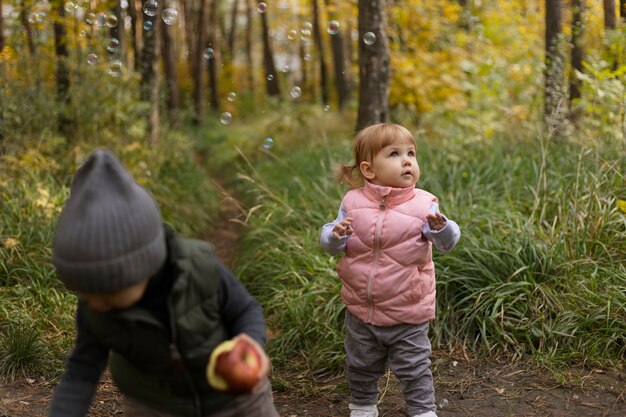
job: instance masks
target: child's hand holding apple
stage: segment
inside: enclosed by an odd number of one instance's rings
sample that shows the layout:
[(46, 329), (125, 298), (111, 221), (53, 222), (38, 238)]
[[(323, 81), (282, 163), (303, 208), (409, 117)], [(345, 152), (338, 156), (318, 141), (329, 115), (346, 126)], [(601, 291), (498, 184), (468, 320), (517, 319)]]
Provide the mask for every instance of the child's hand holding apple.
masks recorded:
[(234, 338), (223, 342), (214, 349), (210, 357), (206, 373), (209, 384), (216, 390), (232, 394), (243, 394), (252, 392), (261, 385), (269, 370), (269, 360), (263, 349), (256, 341), (246, 334), (242, 333)]

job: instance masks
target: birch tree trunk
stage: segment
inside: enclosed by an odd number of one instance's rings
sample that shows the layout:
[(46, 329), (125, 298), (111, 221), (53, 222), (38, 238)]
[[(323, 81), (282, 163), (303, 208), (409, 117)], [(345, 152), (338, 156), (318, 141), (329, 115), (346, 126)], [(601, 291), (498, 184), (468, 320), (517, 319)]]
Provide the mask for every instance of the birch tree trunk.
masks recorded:
[(387, 20), (386, 15), (386, 0), (382, 0), (374, 2), (370, 0), (359, 0), (358, 4), (359, 56), (359, 103), (357, 124), (356, 129), (360, 130), (370, 125), (389, 121), (390, 63), (390, 57), (389, 46), (386, 31)]

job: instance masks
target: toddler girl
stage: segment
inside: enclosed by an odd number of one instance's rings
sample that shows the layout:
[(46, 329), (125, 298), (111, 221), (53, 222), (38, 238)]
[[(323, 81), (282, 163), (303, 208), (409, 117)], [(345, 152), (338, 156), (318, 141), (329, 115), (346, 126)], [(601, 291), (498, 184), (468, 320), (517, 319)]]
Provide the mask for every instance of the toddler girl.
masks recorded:
[(336, 267), (342, 283), (341, 295), (346, 307), (345, 324), (346, 330), (345, 345), (350, 397), (351, 417), (377, 417), (378, 383), (388, 365), (400, 382), (410, 417), (436, 417), (434, 391), (430, 362), (431, 346), (428, 337), (429, 321), (435, 318), (435, 269), (432, 258), (432, 245), (444, 252), (450, 251), (460, 239), (459, 225), (440, 214), (436, 196), (415, 187), (420, 175), (416, 154), (416, 143), (410, 132), (402, 126), (383, 123), (364, 128), (356, 137), (354, 143), (354, 165), (341, 166), (340, 179), (354, 188), (344, 196), (336, 219), (322, 227), (321, 243), (325, 250), (333, 254), (346, 252)]

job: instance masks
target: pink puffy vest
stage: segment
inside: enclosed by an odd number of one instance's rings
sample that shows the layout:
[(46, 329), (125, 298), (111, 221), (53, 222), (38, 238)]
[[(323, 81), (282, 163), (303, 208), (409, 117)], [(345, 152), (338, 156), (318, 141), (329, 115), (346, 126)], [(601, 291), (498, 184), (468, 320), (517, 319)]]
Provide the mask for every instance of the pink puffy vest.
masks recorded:
[(337, 271), (342, 281), (341, 298), (351, 313), (366, 323), (381, 326), (388, 326), (402, 323), (421, 324), (435, 318), (435, 272), (432, 256), (431, 243), (422, 236), (422, 230), (432, 203), (438, 199), (428, 192), (415, 188), (393, 188), (376, 185), (366, 181), (364, 187), (348, 191), (342, 202), (347, 217), (354, 218), (351, 226), (355, 233), (348, 239), (345, 254), (338, 263)]

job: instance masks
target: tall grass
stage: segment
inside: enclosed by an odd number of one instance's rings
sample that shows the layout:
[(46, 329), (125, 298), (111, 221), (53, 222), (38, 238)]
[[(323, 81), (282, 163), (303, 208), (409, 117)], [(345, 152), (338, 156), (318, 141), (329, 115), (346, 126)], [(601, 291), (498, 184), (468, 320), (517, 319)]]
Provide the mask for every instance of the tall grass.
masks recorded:
[[(626, 356), (626, 215), (616, 208), (616, 199), (626, 197), (623, 167), (625, 157), (620, 140), (610, 139), (582, 144), (573, 141), (545, 142), (530, 129), (526, 137), (505, 136), (468, 144), (459, 138), (432, 140), (418, 135), (418, 159), (423, 173), (419, 185), (439, 196), (442, 211), (461, 225), (462, 239), (451, 254), (435, 253), (438, 278), (437, 318), (431, 325), (434, 346), (454, 349), (462, 345), (477, 352), (507, 354), (516, 357), (531, 355), (553, 362), (619, 364)], [(339, 161), (349, 161), (351, 134), (343, 129), (322, 142), (274, 157), (275, 163), (249, 163), (240, 179), (252, 195), (249, 228), (240, 248), (237, 272), (265, 305), (272, 334), (267, 348), (278, 364), (299, 362), (310, 371), (320, 373), (341, 370), (343, 355), (342, 305), (339, 298), (339, 283), (334, 268), (338, 258), (324, 253), (318, 242), (321, 225), (334, 219), (344, 190), (332, 178), (332, 166)]]

